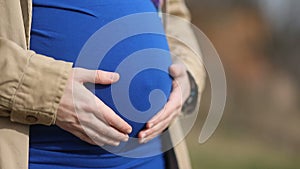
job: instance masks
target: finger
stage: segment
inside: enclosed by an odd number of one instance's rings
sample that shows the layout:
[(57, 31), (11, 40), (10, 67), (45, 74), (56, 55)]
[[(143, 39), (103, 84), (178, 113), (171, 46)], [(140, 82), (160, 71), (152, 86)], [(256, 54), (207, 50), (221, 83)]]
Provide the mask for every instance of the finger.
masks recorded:
[[(126, 135), (132, 132), (132, 127), (119, 116), (109, 107), (102, 102), (99, 98), (94, 95), (89, 91), (88, 91), (85, 96), (87, 96), (88, 99), (85, 100), (89, 100), (88, 104), (81, 106), (84, 112), (89, 112), (95, 115), (96, 119), (101, 121), (103, 124), (103, 122), (109, 126), (110, 126), (121, 132)], [(93, 98), (93, 99), (89, 99), (91, 98)]]
[(165, 123), (160, 123), (160, 124), (155, 126), (155, 127), (150, 130), (152, 130), (151, 133), (145, 132), (147, 133), (145, 137), (141, 137), (139, 138), (139, 142), (140, 144), (149, 142), (151, 140), (159, 135), (168, 127), (168, 123), (164, 122)]
[(148, 137), (154, 134), (152, 133), (155, 133), (159, 131), (163, 131), (165, 129), (161, 128), (166, 125), (166, 121), (163, 122), (158, 124), (154, 126), (150, 129), (146, 129), (140, 132), (138, 136), (140, 142), (145, 142), (143, 141), (147, 138), (150, 138)]
[(98, 131), (93, 128), (86, 127), (84, 131), (86, 132), (90, 139), (98, 145), (101, 146), (105, 145), (103, 144), (114, 146), (118, 146), (120, 144), (120, 140), (117, 140), (112, 138), (107, 135), (108, 132)]
[(151, 128), (157, 124), (158, 122), (165, 118), (169, 115), (166, 111), (166, 107), (168, 103), (167, 103), (162, 110), (161, 110), (147, 122), (146, 127), (147, 128)]
[(144, 144), (148, 142), (161, 134), (164, 130), (165, 129), (167, 128), (167, 124), (166, 126), (161, 128), (161, 129), (155, 131), (155, 132), (148, 136), (139, 140), (140, 145), (141, 144)]
[[(176, 114), (178, 113), (174, 113), (172, 116), (168, 117), (169, 118), (165, 120), (158, 124), (152, 128), (151, 129), (147, 129), (147, 131), (145, 131), (144, 137), (139, 138), (139, 142), (142, 143), (146, 143), (159, 135), (162, 134), (162, 133), (171, 123), (177, 116)], [(178, 109), (177, 111), (179, 111)]]
[(111, 126), (110, 126), (100, 119), (99, 119), (95, 116), (94, 116), (89, 119), (90, 121), (83, 122), (86, 127), (94, 131), (95, 135), (100, 135), (104, 137), (107, 137), (107, 139), (115, 141), (124, 141), (124, 142), (128, 141), (129, 137), (128, 135), (121, 132)]
[(95, 81), (96, 84), (110, 84), (114, 83), (118, 81), (120, 77), (118, 73), (113, 72), (109, 72), (100, 70), (96, 70), (96, 74)]
[(168, 126), (169, 125), (165, 125), (165, 126), (158, 130), (155, 131), (157, 132), (155, 132), (141, 140), (141, 143), (146, 143), (155, 138), (159, 136), (160, 134), (161, 136), (161, 134)]
[[(118, 130), (126, 134), (130, 134), (132, 131), (132, 127), (125, 121), (119, 116), (110, 108), (101, 101), (99, 100), (98, 104), (98, 108), (99, 110), (97, 114), (96, 112), (96, 116), (101, 119), (105, 121), (108, 125), (113, 127)], [(100, 111), (102, 112), (99, 112)]]
[[(171, 116), (172, 116), (173, 111), (177, 108), (173, 106), (172, 107), (172, 103), (168, 104), (167, 104), (163, 110), (159, 112), (159, 116), (157, 116), (157, 118), (150, 121), (146, 124), (146, 128), (150, 129), (151, 128), (152, 128), (166, 119)], [(171, 108), (168, 108), (169, 107)]]
[(169, 72), (170, 74), (173, 78), (178, 77), (182, 75), (183, 75), (186, 70), (185, 66), (182, 64), (172, 64), (169, 68)]
[(91, 139), (98, 145), (100, 146), (107, 145), (114, 146), (118, 146), (120, 145), (120, 141), (115, 140), (111, 138), (100, 135), (95, 134)]
[(147, 127), (151, 128), (151, 126), (155, 125), (160, 121), (164, 119), (168, 116), (169, 116), (170, 111), (166, 111), (168, 110), (171, 109), (169, 110), (175, 109), (177, 104), (176, 101), (176, 96), (178, 95), (177, 92), (178, 92), (175, 86), (175, 89), (173, 84), (173, 88), (167, 103), (166, 104), (162, 110), (154, 116), (148, 121)]
[(107, 138), (107, 140), (115, 141), (120, 142), (120, 141), (127, 142), (129, 138), (130, 137), (126, 134), (122, 133), (114, 128), (109, 126), (105, 126), (107, 127), (103, 127), (102, 131), (99, 131), (101, 134)]
[(75, 70), (74, 76), (80, 80), (80, 81), (84, 83), (84, 82), (88, 82), (98, 84), (110, 84), (114, 83), (118, 81), (120, 77), (118, 73), (105, 71), (101, 70), (91, 70), (79, 68)]
[(180, 108), (182, 106), (181, 103), (181, 92), (179, 88), (178, 88), (175, 83), (173, 86), (173, 89), (171, 93), (168, 101), (162, 110), (158, 113), (152, 118), (149, 120), (146, 126), (148, 128), (150, 128), (155, 125), (161, 121), (165, 119), (172, 114), (175, 110)]
[(180, 111), (181, 110), (176, 110), (176, 112), (174, 113), (166, 119), (160, 122), (156, 125), (151, 128), (147, 129), (144, 130), (139, 133), (139, 138), (143, 139), (143, 138), (145, 139), (149, 137), (151, 137), (151, 138), (158, 133), (161, 132), (167, 128), (171, 123), (178, 115)]

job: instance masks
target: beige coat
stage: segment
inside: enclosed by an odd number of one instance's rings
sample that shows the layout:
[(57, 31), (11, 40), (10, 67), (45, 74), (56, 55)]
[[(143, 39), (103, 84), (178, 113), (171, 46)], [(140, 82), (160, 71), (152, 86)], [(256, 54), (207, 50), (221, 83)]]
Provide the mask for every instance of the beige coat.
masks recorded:
[[(66, 84), (67, 80), (72, 69), (72, 63), (55, 60), (49, 57), (37, 54), (29, 49), (32, 9), (32, 0), (0, 0), (0, 169), (24, 169), (28, 168), (29, 124), (39, 124), (50, 125), (54, 124), (56, 116), (56, 112)], [(205, 77), (203, 66), (199, 61), (192, 51), (183, 45), (173, 40), (170, 40), (170, 47), (172, 52), (180, 55), (180, 59), (184, 62), (197, 83), (200, 95), (202, 91)], [(189, 14), (183, 0), (169, 0), (164, 4), (168, 13), (189, 19)], [(191, 30), (187, 25), (179, 25), (175, 21), (173, 24), (171, 20), (167, 24), (166, 32), (174, 32), (177, 36), (186, 36), (196, 43)], [(186, 169), (190, 168), (189, 160), (185, 142), (181, 142), (174, 149), (177, 159), (179, 167)], [(170, 131), (171, 139), (180, 136), (180, 124), (177, 119), (171, 128), (177, 132)]]

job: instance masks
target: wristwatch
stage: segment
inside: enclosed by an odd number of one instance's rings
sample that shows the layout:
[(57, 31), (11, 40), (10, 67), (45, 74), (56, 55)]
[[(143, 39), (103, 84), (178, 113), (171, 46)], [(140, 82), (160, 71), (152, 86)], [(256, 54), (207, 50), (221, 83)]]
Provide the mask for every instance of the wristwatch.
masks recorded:
[(186, 115), (193, 113), (196, 107), (198, 98), (198, 87), (193, 77), (190, 73), (191, 72), (187, 71), (188, 76), (191, 88), (190, 94), (186, 101), (184, 103), (182, 109), (183, 114)]

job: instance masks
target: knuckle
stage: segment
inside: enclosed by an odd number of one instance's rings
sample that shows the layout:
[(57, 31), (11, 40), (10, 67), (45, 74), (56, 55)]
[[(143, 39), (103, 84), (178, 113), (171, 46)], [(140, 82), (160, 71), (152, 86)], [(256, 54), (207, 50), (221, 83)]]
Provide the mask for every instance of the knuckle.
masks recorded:
[(126, 135), (119, 133), (118, 132), (114, 138), (115, 139), (119, 141), (125, 140), (127, 138)]
[(107, 130), (103, 130), (102, 132), (101, 130), (101, 133), (103, 136), (107, 136), (109, 132)]
[(105, 113), (101, 110), (95, 110), (94, 113), (94, 115), (98, 118), (103, 122), (106, 122), (106, 117)]
[(105, 145), (104, 143), (97, 143), (97, 145), (101, 147)]
[(130, 127), (125, 126), (127, 125), (123, 125), (121, 126), (120, 127), (121, 131), (123, 131), (128, 132), (129, 130), (132, 131), (132, 128)]
[(66, 130), (71, 131), (76, 130), (78, 128), (76, 124), (72, 122), (64, 122), (64, 124), (63, 125)]
[(179, 108), (175, 110), (174, 110), (170, 117), (171, 117), (171, 119), (179, 115), (181, 109)]
[(107, 75), (107, 79), (109, 83), (113, 83), (115, 78), (114, 75), (115, 74), (109, 73)]
[(95, 144), (94, 141), (89, 138), (85, 136), (84, 135), (81, 139), (86, 142), (90, 143), (91, 144)]
[(111, 145), (112, 146), (117, 146), (121, 143), (120, 142), (111, 140), (107, 140), (107, 144)]
[(78, 109), (87, 111), (91, 110), (91, 107), (89, 102), (84, 102), (80, 104), (80, 108)]
[(119, 146), (120, 144), (120, 142), (114, 142), (114, 146)]
[(103, 72), (99, 70), (97, 72), (96, 70), (95, 81), (101, 81), (103, 76)]
[(86, 115), (82, 116), (81, 115), (78, 119), (78, 121), (82, 124), (87, 124), (91, 123), (91, 119), (90, 116)]
[(104, 145), (103, 141), (99, 139), (92, 139), (92, 141), (93, 141), (95, 145), (102, 146)]
[(108, 116), (105, 114), (103, 114), (104, 120), (105, 123), (110, 126), (113, 126), (113, 119)]
[(182, 107), (180, 103), (177, 103), (175, 107), (176, 110), (182, 109), (180, 108)]
[(86, 133), (84, 127), (85, 126), (83, 126), (79, 123), (77, 124), (76, 124), (72, 126), (73, 130), (75, 130), (83, 134), (84, 135)]
[(78, 132), (77, 137), (78, 137), (82, 140), (86, 142), (91, 144), (95, 144), (93, 140), (86, 135), (80, 132)]
[(155, 129), (150, 129), (147, 131), (147, 135), (150, 135), (154, 133), (155, 131)]

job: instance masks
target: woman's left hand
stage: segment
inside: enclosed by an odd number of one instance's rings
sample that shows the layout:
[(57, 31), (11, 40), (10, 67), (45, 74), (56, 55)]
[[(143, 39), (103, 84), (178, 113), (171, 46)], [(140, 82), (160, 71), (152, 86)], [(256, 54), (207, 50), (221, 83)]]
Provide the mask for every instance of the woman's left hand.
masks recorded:
[(142, 143), (146, 143), (160, 134), (165, 130), (176, 117), (180, 114), (182, 107), (183, 104), (190, 94), (190, 84), (186, 68), (182, 63), (175, 63), (170, 66), (169, 71), (170, 74), (173, 78), (172, 86), (172, 90), (169, 98), (168, 101), (162, 110), (158, 113), (151, 119), (147, 122), (146, 127), (145, 129), (140, 132), (138, 136), (139, 138), (139, 142)]

